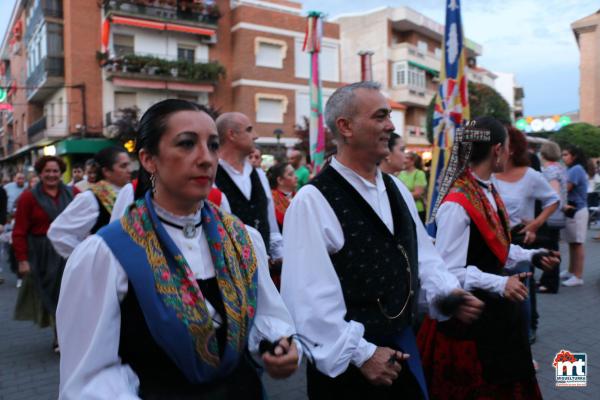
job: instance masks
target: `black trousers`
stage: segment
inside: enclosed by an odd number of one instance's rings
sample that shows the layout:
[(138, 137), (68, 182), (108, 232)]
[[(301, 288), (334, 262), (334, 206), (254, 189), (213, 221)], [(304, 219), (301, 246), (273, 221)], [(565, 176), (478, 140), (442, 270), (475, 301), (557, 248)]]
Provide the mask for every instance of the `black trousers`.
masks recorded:
[[(544, 225), (538, 232), (542, 240), (540, 241), (541, 247), (544, 247), (550, 250), (554, 250), (558, 251), (559, 249), (560, 229), (549, 227)], [(560, 286), (560, 280), (559, 276), (560, 272), (560, 266), (558, 266), (550, 272), (546, 272), (544, 271), (540, 279), (540, 285), (545, 286), (550, 293), (557, 293)]]
[(307, 364), (307, 389), (309, 400), (354, 399), (373, 399), (384, 400), (388, 399), (419, 400), (425, 399), (418, 383), (406, 364), (392, 386), (377, 386), (370, 384), (357, 367), (350, 365), (347, 371), (335, 378), (328, 377), (320, 372), (310, 363)]

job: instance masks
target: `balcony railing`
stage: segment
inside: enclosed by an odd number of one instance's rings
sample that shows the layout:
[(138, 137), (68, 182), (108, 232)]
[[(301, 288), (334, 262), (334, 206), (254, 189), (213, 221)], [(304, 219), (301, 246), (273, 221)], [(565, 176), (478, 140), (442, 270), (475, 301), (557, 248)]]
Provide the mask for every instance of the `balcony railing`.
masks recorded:
[[(215, 82), (225, 75), (225, 68), (217, 62), (199, 63), (192, 62), (185, 60), (170, 60), (161, 58), (154, 56), (146, 56), (130, 54), (120, 57), (107, 58), (103, 61), (105, 67), (109, 73), (112, 72), (132, 74), (139, 76), (152, 76), (180, 80), (199, 82)], [(104, 58), (101, 54), (99, 58)]]
[(156, 20), (173, 22), (174, 21), (183, 21), (206, 24), (215, 25), (221, 16), (221, 14), (216, 4), (212, 2), (200, 2), (189, 0), (162, 0), (159, 5), (147, 5), (148, 1), (142, 0), (105, 0), (104, 4), (104, 8), (106, 15), (110, 12), (124, 13), (130, 15), (136, 15)]
[(25, 42), (29, 42), (35, 31), (38, 25), (43, 21), (45, 17), (63, 18), (63, 13), (62, 0), (42, 0), (37, 4), (39, 4), (34, 10), (32, 16), (28, 19), (25, 34)]
[(35, 68), (28, 76), (26, 83), (27, 87), (27, 94), (29, 98), (49, 77), (64, 77), (64, 57), (56, 57), (48, 56), (41, 60), (39, 64)]
[(46, 116), (43, 116), (43, 117), (34, 122), (27, 130), (27, 134), (29, 139), (30, 139), (37, 134), (47, 129), (47, 120)]

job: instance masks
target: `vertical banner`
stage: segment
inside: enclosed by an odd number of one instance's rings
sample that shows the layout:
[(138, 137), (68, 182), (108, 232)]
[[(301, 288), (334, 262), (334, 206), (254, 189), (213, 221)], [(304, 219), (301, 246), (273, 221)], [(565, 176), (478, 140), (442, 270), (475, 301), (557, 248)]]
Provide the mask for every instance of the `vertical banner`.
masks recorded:
[(433, 116), (433, 136), (434, 142), (428, 194), (427, 221), (427, 230), (430, 235), (435, 236), (435, 222), (430, 220), (432, 210), (437, 203), (443, 200), (438, 198), (440, 181), (450, 156), (456, 129), (466, 121), (470, 119), (467, 78), (465, 73), (466, 55), (461, 18), (460, 0), (446, 0), (446, 12), (445, 29), (442, 50), (442, 57), (440, 73), (440, 83), (436, 99)]
[(303, 51), (309, 52), (310, 58), (310, 68), (309, 89), (310, 107), (309, 130), (310, 157), (313, 168), (313, 173), (318, 173), (324, 162), (326, 141), (323, 117), (322, 90), (319, 67), (319, 54), (321, 50), (322, 32), (322, 15), (320, 12), (312, 11), (308, 13), (306, 33), (303, 46)]

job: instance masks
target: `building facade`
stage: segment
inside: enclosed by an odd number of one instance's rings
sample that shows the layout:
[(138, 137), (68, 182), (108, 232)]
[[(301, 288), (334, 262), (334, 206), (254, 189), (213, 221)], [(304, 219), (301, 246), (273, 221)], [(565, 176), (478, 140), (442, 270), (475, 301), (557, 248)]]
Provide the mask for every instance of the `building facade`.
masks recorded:
[(99, 45), (99, 37), (94, 22), (99, 20), (100, 11), (95, 2), (90, 1), (82, 8), (82, 2), (74, 0), (17, 0), (0, 49), (3, 65), (1, 78), (10, 89), (7, 99), (8, 109), (3, 112), (2, 124), (5, 135), (2, 141), (3, 154), (0, 160), (5, 171), (11, 174), (15, 170), (29, 170), (37, 157), (43, 154), (60, 154), (68, 164), (90, 155), (109, 143), (102, 140), (101, 72), (96, 59), (96, 49)]
[[(340, 26), (343, 71), (342, 80), (346, 82), (352, 82), (360, 79), (360, 66), (357, 55), (361, 51), (373, 51), (372, 60), (373, 80), (380, 82), (390, 99), (405, 106), (405, 127), (402, 133), (409, 147), (415, 150), (422, 150), (430, 147), (426, 134), (426, 120), (427, 108), (438, 88), (444, 26), (408, 7), (385, 7), (368, 12), (338, 16), (335, 20)], [(482, 54), (481, 46), (465, 38), (466, 47), (470, 65), (476, 66), (476, 57)], [(474, 68), (468, 72), (470, 80), (493, 80), (488, 74)]]
[(579, 90), (580, 98), (580, 110), (579, 115), (581, 122), (586, 122), (595, 125), (600, 126), (600, 9), (593, 14), (572, 23), (571, 27), (575, 35), (580, 52), (580, 86)]

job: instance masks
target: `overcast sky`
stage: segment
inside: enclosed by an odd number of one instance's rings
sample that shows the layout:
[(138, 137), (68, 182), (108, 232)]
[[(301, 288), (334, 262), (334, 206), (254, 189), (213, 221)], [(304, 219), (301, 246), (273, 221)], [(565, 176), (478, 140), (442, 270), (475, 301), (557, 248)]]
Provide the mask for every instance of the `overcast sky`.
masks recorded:
[[(600, 9), (599, 0), (463, 0), (463, 25), (466, 36), (483, 46), (483, 55), (479, 60), (479, 65), (493, 71), (515, 73), (520, 84), (525, 87), (525, 114), (530, 115), (561, 113), (577, 110), (579, 106), (578, 100), (579, 80), (579, 51), (569, 24)], [(314, 10), (325, 12), (331, 17), (344, 13), (365, 11), (378, 7), (407, 5), (443, 24), (445, 17), (445, 0), (301, 0), (305, 11)], [(15, 0), (0, 0), (0, 32), (4, 32)]]

